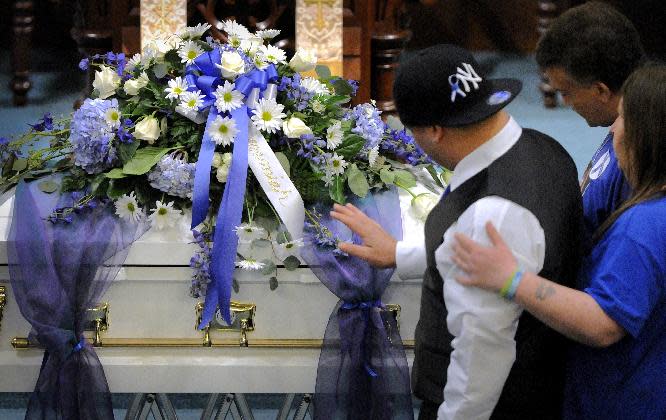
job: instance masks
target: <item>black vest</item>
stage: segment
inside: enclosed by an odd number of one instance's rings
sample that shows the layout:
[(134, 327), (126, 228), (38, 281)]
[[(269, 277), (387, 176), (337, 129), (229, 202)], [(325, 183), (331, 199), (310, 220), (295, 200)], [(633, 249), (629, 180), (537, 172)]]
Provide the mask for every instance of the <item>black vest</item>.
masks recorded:
[[(443, 298), (443, 281), (436, 267), (434, 253), (443, 241), (444, 233), (470, 205), (485, 196), (498, 196), (509, 200), (531, 211), (539, 221), (545, 233), (546, 245), (544, 266), (539, 275), (562, 284), (573, 287), (580, 260), (580, 239), (582, 232), (582, 207), (576, 168), (570, 156), (555, 140), (537, 131), (525, 129), (517, 143), (487, 168), (464, 183), (439, 202), (429, 215), (425, 228), (427, 267), (423, 282), (420, 316), (416, 331), (416, 346), (412, 380), (414, 393), (420, 398), (439, 404), (443, 401), (443, 394), (450, 357), (452, 336), (448, 331), (446, 321), (447, 311)], [(566, 340), (525, 311), (520, 318), (516, 335), (516, 359), (491, 418), (518, 420), (561, 418)]]

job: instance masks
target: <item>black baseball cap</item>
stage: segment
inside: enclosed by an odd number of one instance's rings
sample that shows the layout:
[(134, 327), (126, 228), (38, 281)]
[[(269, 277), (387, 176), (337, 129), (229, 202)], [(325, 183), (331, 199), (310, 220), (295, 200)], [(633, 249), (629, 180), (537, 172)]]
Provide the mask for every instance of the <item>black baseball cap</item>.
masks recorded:
[(409, 58), (400, 64), (393, 88), (393, 95), (400, 119), (405, 126), (412, 127), (439, 125), (445, 127), (456, 127), (468, 125), (481, 121), (498, 112), (515, 98), (522, 88), (521, 80), (514, 79), (488, 79), (470, 52), (458, 46), (447, 44), (440, 44), (416, 52)]

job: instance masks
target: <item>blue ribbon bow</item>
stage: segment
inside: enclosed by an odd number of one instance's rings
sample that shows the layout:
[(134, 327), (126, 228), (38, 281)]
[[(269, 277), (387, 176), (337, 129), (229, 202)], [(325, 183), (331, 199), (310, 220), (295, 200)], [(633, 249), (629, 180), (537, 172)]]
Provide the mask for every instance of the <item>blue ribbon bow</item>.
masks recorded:
[[(380, 376), (372, 367), (370, 356), (366, 350), (365, 335), (366, 337), (367, 328), (370, 321), (370, 310), (374, 308), (385, 308), (381, 300), (377, 298), (377, 300), (353, 303), (344, 302), (340, 307), (340, 310), (361, 310), (363, 319), (363, 332), (361, 344), (361, 357), (363, 361), (363, 366), (369, 376), (375, 377)], [(343, 345), (343, 351), (351, 354), (353, 342), (345, 342)]]
[[(218, 305), (223, 317), (227, 323), (231, 323), (230, 303), (232, 280), (238, 242), (234, 229), (241, 222), (248, 166), (248, 138), (251, 109), (246, 104), (230, 112), (239, 131), (234, 141), (231, 164), (222, 199), (218, 210), (210, 268), (211, 282), (207, 292), (199, 328), (203, 329), (213, 318)], [(209, 127), (220, 114), (214, 104), (216, 99), (214, 93), (218, 86), (225, 82), (216, 64), (220, 64), (221, 56), (220, 50), (216, 48), (211, 51), (199, 55), (186, 70), (186, 78), (191, 90), (200, 90), (205, 97), (203, 101), (203, 109), (208, 109), (208, 116), (195, 171), (191, 228), (193, 229), (205, 220), (209, 209), (209, 191), (212, 161), (216, 145), (208, 133)], [(265, 70), (254, 69), (247, 74), (239, 76), (235, 82), (235, 88), (248, 97), (256, 87), (262, 94), (269, 84), (278, 78), (276, 67), (272, 64)]]

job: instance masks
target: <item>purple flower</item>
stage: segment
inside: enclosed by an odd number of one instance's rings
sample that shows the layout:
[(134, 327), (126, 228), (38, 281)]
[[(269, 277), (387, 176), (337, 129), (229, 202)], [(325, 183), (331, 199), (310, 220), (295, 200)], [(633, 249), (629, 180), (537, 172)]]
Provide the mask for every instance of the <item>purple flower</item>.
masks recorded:
[(83, 58), (79, 63), (78, 67), (83, 71), (87, 70), (89, 67), (89, 59), (87, 58)]
[(131, 119), (126, 119), (121, 122), (121, 124), (116, 131), (118, 138), (121, 143), (131, 143), (135, 140), (133, 134), (129, 131), (134, 125)]
[(42, 119), (37, 122), (37, 124), (28, 124), (36, 131), (41, 132), (47, 130), (52, 130), (53, 128), (53, 119), (50, 112), (46, 112), (48, 113), (45, 113)]

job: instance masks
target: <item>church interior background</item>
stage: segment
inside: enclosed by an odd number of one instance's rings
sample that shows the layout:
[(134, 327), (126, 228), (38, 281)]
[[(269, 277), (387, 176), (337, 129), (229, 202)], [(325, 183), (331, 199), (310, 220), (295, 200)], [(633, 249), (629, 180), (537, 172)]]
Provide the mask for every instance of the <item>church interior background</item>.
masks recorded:
[[(440, 43), (454, 43), (473, 50), (482, 66), (495, 77), (517, 77), (523, 80), (523, 94), (507, 108), (522, 125), (538, 129), (556, 137), (572, 155), (581, 173), (599, 141), (604, 135), (604, 129), (587, 129), (585, 123), (570, 110), (561, 107), (538, 71), (533, 54), (539, 35), (557, 14), (583, 1), (569, 0), (297, 0), (323, 14), (312, 19), (330, 19), (340, 13), (342, 42), (340, 62), (330, 67), (346, 78), (360, 80), (357, 103), (374, 99), (386, 117), (395, 111), (391, 98), (391, 84), (400, 60), (421, 48)], [(83, 97), (89, 74), (78, 71), (77, 65), (82, 56), (109, 51), (137, 52), (140, 48), (140, 0), (0, 0), (0, 78), (0, 136), (11, 136), (22, 132), (35, 117), (48, 111), (56, 115), (69, 113)], [(156, 394), (145, 388), (145, 394), (114, 393), (113, 400), (116, 418), (212, 418), (213, 411), (226, 407), (230, 418), (283, 419), (308, 419), (308, 394), (289, 394), (277, 387), (273, 393), (212, 395), (192, 392), (185, 387), (176, 393)], [(251, 27), (280, 29), (279, 46), (291, 52), (296, 45), (296, 0), (182, 0), (188, 24), (211, 23), (233, 18)], [(648, 53), (657, 58), (666, 58), (665, 7), (662, 0), (609, 0), (636, 24)], [(8, 420), (22, 418), (30, 394), (9, 388), (0, 390), (0, 418)], [(4, 303), (0, 299), (0, 329)], [(330, 5), (337, 3), (341, 10), (333, 12)], [(2, 342), (0, 349), (5, 350), (9, 343)], [(6, 375), (1, 364), (0, 376)]]

